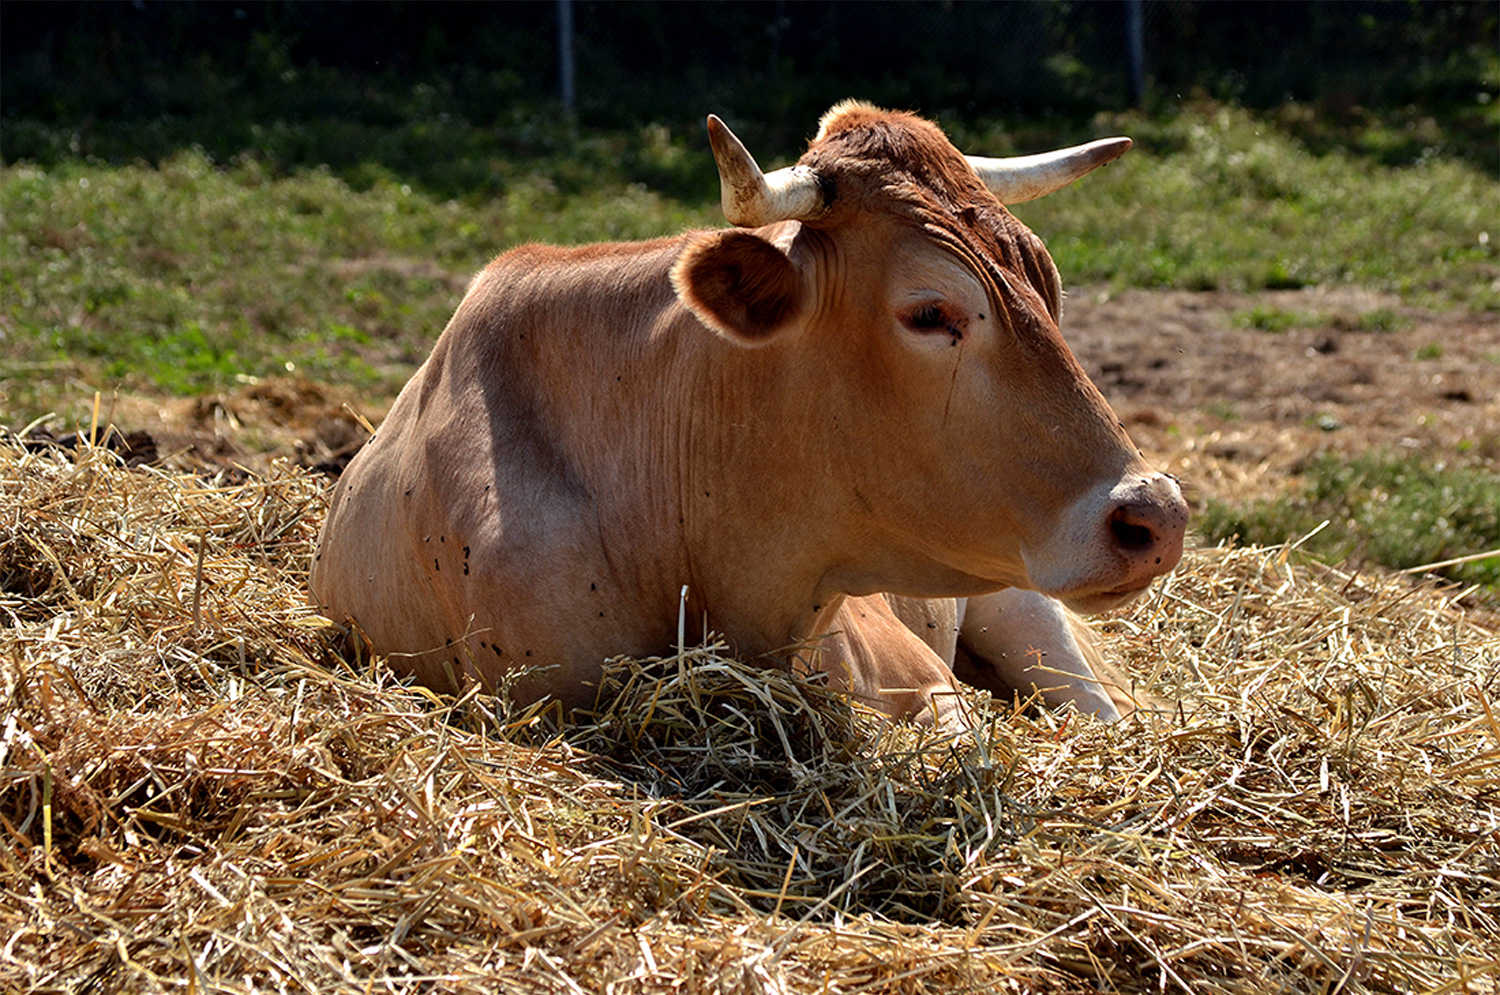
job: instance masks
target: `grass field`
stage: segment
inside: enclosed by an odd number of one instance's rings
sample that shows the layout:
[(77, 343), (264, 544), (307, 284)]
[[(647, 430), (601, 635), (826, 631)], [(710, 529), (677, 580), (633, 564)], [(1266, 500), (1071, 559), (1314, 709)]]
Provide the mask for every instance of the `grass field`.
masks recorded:
[(321, 171), (274, 179), (252, 161), (217, 168), (198, 153), (184, 151), (158, 168), (73, 165), (46, 171), (22, 165), (5, 169), (0, 203), (5, 216), (4, 327), (13, 360), (5, 384), (14, 416), (34, 415), (56, 403), (62, 385), (81, 380), (101, 388), (188, 393), (222, 388), (242, 377), (297, 370), (310, 377), (388, 391), (398, 387), (445, 323), (469, 275), (501, 249), (530, 239), (566, 243), (646, 237), (711, 221), (706, 209), (681, 205), (638, 188), (616, 186), (565, 196), (542, 177), (518, 184), (497, 200), (474, 206), (438, 200), (384, 180), (361, 192)]
[[(1345, 460), (1326, 453), (1311, 460), (1304, 471), (1302, 484), (1290, 497), (1262, 498), (1238, 506), (1210, 497), (1198, 528), (1210, 540), (1241, 538), (1264, 543), (1268, 537), (1310, 537), (1300, 548), (1338, 561), (1375, 562), (1405, 569), (1500, 548), (1500, 479), (1488, 469), (1435, 466), (1397, 454), (1376, 452)], [(1500, 560), (1500, 556), (1445, 568), (1448, 575), (1500, 594)]]

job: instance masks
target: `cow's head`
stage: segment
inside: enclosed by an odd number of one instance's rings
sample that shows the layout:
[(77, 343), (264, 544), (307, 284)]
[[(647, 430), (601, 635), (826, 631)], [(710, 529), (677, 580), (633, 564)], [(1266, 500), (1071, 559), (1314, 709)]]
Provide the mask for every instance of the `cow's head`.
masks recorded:
[(1147, 466), (1058, 333), (1062, 287), (1043, 243), (1002, 206), (1044, 195), (1123, 153), (1130, 140), (1110, 139), (1055, 153), (1003, 161), (963, 156), (931, 122), (850, 102), (832, 109), (799, 163), (766, 176), (720, 120), (710, 116), (709, 131), (721, 175), (725, 215), (742, 228), (699, 234), (688, 244), (672, 274), (680, 298), (705, 324), (731, 343), (778, 357), (784, 375), (800, 380), (806, 404), (796, 430), (855, 523), (860, 547), (850, 550), (842, 582), (848, 590), (883, 589), (920, 595), (963, 594), (1009, 586), (1036, 588), (1083, 610), (1103, 610), (1141, 591), (1180, 559), (1187, 510), (1175, 482)]

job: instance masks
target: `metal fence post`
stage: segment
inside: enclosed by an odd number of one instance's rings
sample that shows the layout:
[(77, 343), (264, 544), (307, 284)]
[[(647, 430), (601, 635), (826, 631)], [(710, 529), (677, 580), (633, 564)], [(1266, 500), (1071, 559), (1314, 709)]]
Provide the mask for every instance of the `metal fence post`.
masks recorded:
[(573, 47), (573, 33), (572, 0), (557, 0), (560, 98), (565, 112), (570, 115), (574, 113), (576, 101), (575, 70)]
[(1141, 107), (1145, 96), (1145, 84), (1142, 5), (1142, 0), (1127, 0), (1127, 20), (1130, 98), (1133, 106)]

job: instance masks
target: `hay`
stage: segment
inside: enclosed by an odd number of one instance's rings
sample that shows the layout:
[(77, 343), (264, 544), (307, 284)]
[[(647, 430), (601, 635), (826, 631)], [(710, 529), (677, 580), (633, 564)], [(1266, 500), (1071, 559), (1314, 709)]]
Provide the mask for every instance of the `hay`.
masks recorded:
[(1496, 992), (1500, 972), (1500, 639), (1450, 591), (1305, 564), (1285, 549), (1199, 549), (1146, 604), (1101, 626), (1107, 647), (1176, 712), (1116, 726), (973, 695), (980, 733), (960, 742), (881, 723), (816, 683), (758, 671), (701, 646), (662, 661), (618, 661), (596, 714), (555, 733), (544, 710), (518, 710), (473, 691), (456, 699), (401, 685), (382, 664), (347, 655), (336, 631), (304, 605), (303, 572), (323, 509), (321, 480), (285, 464), (238, 484), (181, 469), (126, 468), (105, 448), (31, 451), (0, 437), (0, 989), (38, 992), (697, 991), (806, 992)]

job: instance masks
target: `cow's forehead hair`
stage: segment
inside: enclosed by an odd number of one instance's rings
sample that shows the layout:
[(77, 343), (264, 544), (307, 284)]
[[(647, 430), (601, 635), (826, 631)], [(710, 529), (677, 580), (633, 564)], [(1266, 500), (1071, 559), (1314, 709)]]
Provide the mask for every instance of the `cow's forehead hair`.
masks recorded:
[(858, 101), (844, 101), (822, 116), (818, 132), (801, 161), (838, 185), (861, 185), (861, 179), (896, 200), (903, 200), (902, 187), (912, 187), (939, 201), (939, 207), (955, 211), (990, 196), (964, 158), (936, 125), (914, 114), (883, 110)]
[(1032, 286), (1055, 321), (1060, 304), (1056, 271), (1040, 240), (1006, 210), (983, 185), (965, 159), (936, 125), (911, 113), (886, 111), (858, 101), (845, 101), (823, 115), (818, 133), (800, 161), (834, 183), (835, 201), (827, 221), (835, 228), (846, 210), (885, 213), (901, 225), (916, 229), (962, 260), (985, 285), (995, 303), (1008, 296), (1006, 272)]

